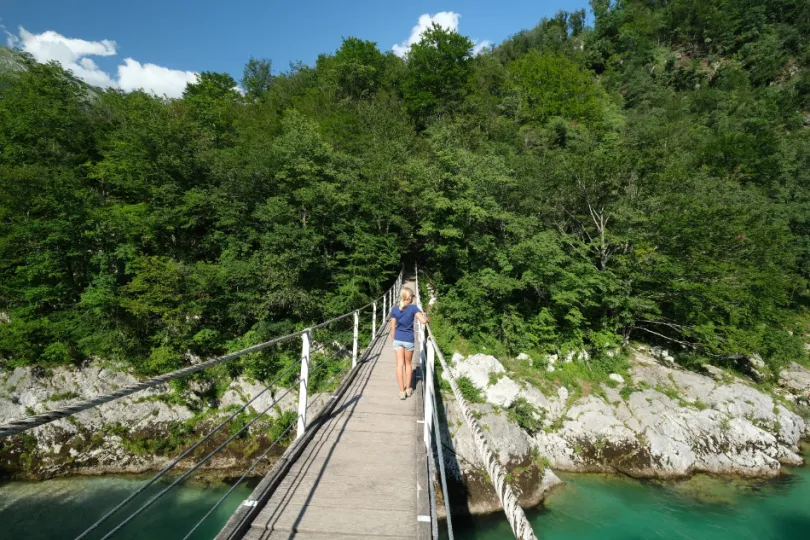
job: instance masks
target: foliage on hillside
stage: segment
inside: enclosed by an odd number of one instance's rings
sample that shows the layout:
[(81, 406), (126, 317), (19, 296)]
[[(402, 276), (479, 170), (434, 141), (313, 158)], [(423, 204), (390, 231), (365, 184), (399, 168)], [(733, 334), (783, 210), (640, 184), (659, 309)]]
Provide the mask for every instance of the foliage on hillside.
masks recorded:
[(810, 8), (803, 0), (676, 0), (664, 2), (594, 0), (595, 27), (586, 28), (584, 13), (561, 14), (475, 58), (468, 38), (433, 27), (405, 60), (380, 52), (374, 44), (350, 37), (335, 54), (320, 56), (315, 67), (297, 65), (274, 77), (266, 60), (250, 59), (240, 93), (229, 75), (205, 72), (177, 101), (110, 90), (91, 97), (55, 64), (37, 65), (0, 85), (0, 303), (11, 322), (0, 325), (0, 355), (13, 364), (78, 362), (91, 355), (127, 360), (143, 371), (160, 371), (183, 364), (183, 353), (212, 354), (236, 342), (256, 340), (345, 311), (378, 293), (403, 259), (430, 270), (442, 296), (443, 318), (469, 341), (497, 340), (511, 350), (586, 347), (598, 352), (630, 338), (658, 341), (717, 362), (756, 351), (775, 365), (803, 354), (810, 261)]

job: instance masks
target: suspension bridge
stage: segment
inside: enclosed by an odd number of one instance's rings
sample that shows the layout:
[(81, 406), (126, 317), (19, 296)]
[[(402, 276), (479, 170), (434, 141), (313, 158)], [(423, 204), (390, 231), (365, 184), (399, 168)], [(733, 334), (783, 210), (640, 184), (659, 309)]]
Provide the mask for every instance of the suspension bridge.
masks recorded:
[[(393, 352), (387, 315), (404, 285), (415, 291), (417, 305), (421, 306), (417, 268), (408, 281), (402, 270), (386, 293), (365, 306), (310, 328), (150, 379), (114, 392), (0, 426), (0, 438), (16, 436), (46, 424), (150, 388), (163, 388), (166, 383), (258, 351), (300, 340), (300, 359), (282, 370), (264, 389), (204, 434), (136, 490), (103, 515), (88, 521), (87, 528), (75, 539), (113, 539), (170, 491), (197, 471), (252, 426), (268, 417), (285, 396), (298, 390), (297, 414), (254, 460), (235, 483), (195, 524), (191, 524), (185, 538), (201, 538), (200, 528), (267, 459), (271, 452), (294, 436), (288, 447), (216, 536), (217, 540), (238, 540), (386, 538), (390, 540), (439, 538), (438, 504), (443, 504), (445, 517), (442, 524), (448, 538), (453, 539), (452, 505), (465, 503), (449, 499), (436, 402), (435, 379), (436, 359), (441, 365), (516, 539), (527, 540), (536, 538), (509, 485), (496, 455), (492, 452), (473, 413), (461, 393), (429, 326), (415, 321), (414, 394), (406, 400), (397, 399)], [(312, 384), (327, 364), (317, 361), (313, 352), (313, 333), (353, 320), (353, 338), (345, 369), (333, 374), (326, 384)], [(259, 412), (253, 408), (260, 396), (294, 373), (298, 380)], [(238, 430), (229, 428), (235, 417), (252, 412), (252, 419)], [(360, 327), (370, 325), (370, 343), (360, 351)], [(158, 492), (146, 491), (155, 484), (162, 487)], [(204, 451), (224, 437), (211, 451)]]

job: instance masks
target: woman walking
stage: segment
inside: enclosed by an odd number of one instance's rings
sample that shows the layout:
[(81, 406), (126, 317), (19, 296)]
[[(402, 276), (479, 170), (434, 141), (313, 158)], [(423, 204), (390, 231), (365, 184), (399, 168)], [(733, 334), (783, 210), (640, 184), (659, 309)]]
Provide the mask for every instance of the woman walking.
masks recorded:
[(412, 395), (413, 391), (411, 387), (412, 371), (412, 360), (414, 348), (414, 318), (427, 325), (428, 319), (418, 306), (412, 304), (414, 293), (409, 287), (402, 287), (400, 294), (400, 302), (398, 306), (393, 307), (390, 314), (391, 334), (396, 361), (396, 373), (399, 390), (399, 398), (403, 400)]

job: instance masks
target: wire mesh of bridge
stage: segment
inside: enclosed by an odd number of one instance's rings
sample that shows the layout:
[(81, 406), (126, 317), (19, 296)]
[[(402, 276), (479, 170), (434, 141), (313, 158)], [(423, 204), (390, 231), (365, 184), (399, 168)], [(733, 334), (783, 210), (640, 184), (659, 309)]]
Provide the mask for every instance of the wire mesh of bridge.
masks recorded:
[[(401, 271), (392, 285), (382, 296), (355, 310), (306, 329), (280, 337), (126, 387), (110, 393), (47, 412), (0, 425), (0, 439), (17, 435), (150, 388), (166, 391), (168, 381), (178, 380), (247, 355), (268, 354), (270, 349), (286, 349), (288, 359), (300, 339), (300, 353), (295, 361), (281, 368), (259, 393), (224, 417), (220, 416), (216, 425), (110, 510), (89, 525), (76, 539), (112, 538), (128, 527), (137, 526), (137, 518), (160, 501), (165, 495), (201, 469), (236, 440), (249, 434), (259, 438), (263, 449), (230, 488), (188, 531), (184, 538), (192, 538), (206, 521), (265, 460), (273, 451), (295, 439), (302, 438), (310, 426), (308, 420), (315, 418), (328, 403), (332, 393), (349, 372), (356, 368), (363, 353), (364, 344), (370, 343), (384, 326), (386, 315), (400, 289), (403, 276)], [(285, 400), (293, 399), (297, 396), (297, 410), (281, 411), (279, 405)], [(273, 397), (268, 405), (265, 393)]]

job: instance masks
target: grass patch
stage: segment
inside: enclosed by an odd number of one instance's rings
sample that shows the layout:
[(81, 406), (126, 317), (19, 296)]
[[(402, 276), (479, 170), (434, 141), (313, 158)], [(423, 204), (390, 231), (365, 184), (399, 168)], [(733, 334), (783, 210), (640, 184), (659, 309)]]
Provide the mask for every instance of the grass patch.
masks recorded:
[(640, 390), (630, 384), (626, 384), (620, 391), (620, 395), (625, 402), (629, 399), (630, 395)]
[(484, 403), (484, 399), (480, 390), (466, 377), (458, 377), (456, 382), (464, 399), (471, 403)]
[(75, 392), (69, 391), (66, 392), (55, 394), (49, 397), (48, 401), (54, 402), (55, 401), (59, 401), (73, 399), (81, 397), (80, 395)]
[(517, 398), (514, 402), (507, 410), (508, 417), (516, 422), (522, 429), (530, 434), (534, 434), (542, 429), (542, 416), (537, 409), (533, 406), (524, 398)]

